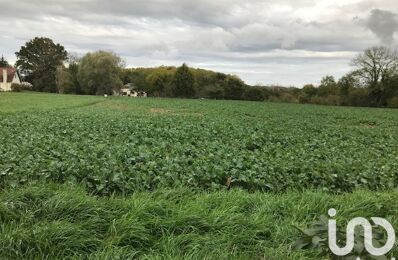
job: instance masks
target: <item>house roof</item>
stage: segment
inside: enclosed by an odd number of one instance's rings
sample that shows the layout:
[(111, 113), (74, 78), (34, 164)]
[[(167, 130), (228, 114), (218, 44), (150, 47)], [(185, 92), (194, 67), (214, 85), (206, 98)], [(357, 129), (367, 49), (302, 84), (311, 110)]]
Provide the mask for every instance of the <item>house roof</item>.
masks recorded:
[(131, 90), (135, 89), (135, 85), (132, 83), (129, 83), (125, 84), (123, 88), (127, 88)]
[(0, 67), (0, 82), (3, 82), (3, 71), (6, 70), (7, 70), (7, 81), (8, 83), (12, 82), (12, 81), (14, 77), (15, 73), (17, 73), (17, 70), (13, 68), (6, 68)]

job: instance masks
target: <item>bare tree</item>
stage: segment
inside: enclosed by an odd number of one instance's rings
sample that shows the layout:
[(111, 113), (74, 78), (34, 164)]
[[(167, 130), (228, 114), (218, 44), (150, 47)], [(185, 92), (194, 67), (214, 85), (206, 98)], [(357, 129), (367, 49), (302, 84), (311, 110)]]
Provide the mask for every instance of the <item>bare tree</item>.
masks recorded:
[(358, 55), (357, 57), (353, 59), (352, 64), (358, 68), (354, 73), (368, 88), (368, 92), (370, 100), (370, 105), (379, 106), (385, 105), (386, 101), (388, 97), (386, 89), (387, 89), (385, 82), (388, 78), (396, 72), (398, 68), (398, 56), (397, 52), (391, 50), (385, 47), (371, 47), (373, 48), (366, 49), (363, 53)]
[(358, 69), (355, 73), (370, 87), (376, 87), (383, 78), (385, 76), (392, 71), (398, 68), (398, 54), (385, 47), (373, 47), (366, 50), (353, 59), (352, 65), (357, 67)]

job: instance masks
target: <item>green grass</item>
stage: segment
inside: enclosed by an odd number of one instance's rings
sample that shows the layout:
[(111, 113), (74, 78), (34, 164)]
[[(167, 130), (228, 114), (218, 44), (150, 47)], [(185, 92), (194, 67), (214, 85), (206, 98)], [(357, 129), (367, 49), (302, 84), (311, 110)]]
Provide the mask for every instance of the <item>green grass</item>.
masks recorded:
[[(291, 246), (301, 235), (294, 226), (305, 228), (333, 207), (338, 209), (338, 222), (343, 227), (348, 220), (354, 217), (385, 217), (398, 227), (398, 190), (398, 111), (394, 110), (235, 101), (113, 98), (27, 93), (0, 93), (0, 259), (292, 259), (321, 259), (317, 250), (292, 251)], [(232, 189), (227, 192), (226, 183), (229, 176), (233, 178)]]
[(397, 191), (378, 193), (366, 191), (358, 191), (352, 194), (333, 196), (319, 192), (289, 193), (278, 195), (259, 193), (249, 193), (239, 190), (205, 193), (195, 193), (187, 189), (160, 190), (153, 193), (144, 192), (125, 198), (97, 198), (87, 195), (82, 188), (66, 185), (60, 186), (47, 183), (15, 190), (9, 190), (0, 195), (0, 248), (0, 258), (5, 259), (129, 259), (133, 258), (152, 259), (319, 259), (316, 250), (291, 251), (291, 245), (300, 235), (294, 226), (305, 227), (318, 218), (320, 214), (325, 214), (329, 208), (334, 207), (338, 210), (339, 224), (344, 225), (347, 220), (359, 215), (365, 217), (378, 216), (388, 218), (394, 226), (398, 225), (398, 212)]
[(90, 105), (103, 101), (104, 98), (100, 97), (88, 96), (82, 96), (62, 95), (43, 93), (28, 92), (18, 93), (2, 92), (4, 93), (0, 93), (0, 113), (4, 113), (28, 111), (32, 112), (46, 110), (62, 109)]

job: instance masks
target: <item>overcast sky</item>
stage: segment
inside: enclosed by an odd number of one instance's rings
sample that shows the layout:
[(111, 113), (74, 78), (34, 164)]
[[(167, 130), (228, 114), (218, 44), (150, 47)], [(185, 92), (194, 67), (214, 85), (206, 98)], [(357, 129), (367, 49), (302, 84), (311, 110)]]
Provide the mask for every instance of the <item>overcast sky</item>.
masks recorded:
[(110, 50), (120, 55), (128, 67), (137, 66), (179, 65), (184, 62), (191, 66), (210, 69), (238, 75), (248, 83), (295, 85), (300, 87), (306, 83), (318, 83), (323, 75), (329, 74), (338, 77), (350, 70), (349, 61), (358, 52), (368, 47), (381, 44), (393, 47), (398, 46), (398, 0), (202, 0), (198, 1), (186, 0), (114, 0), (110, 1), (78, 0), (59, 1), (45, 0), (0, 0), (0, 52), (11, 62), (15, 61), (14, 53), (27, 41), (36, 36), (46, 36), (65, 46), (68, 52), (80, 55), (97, 50)]

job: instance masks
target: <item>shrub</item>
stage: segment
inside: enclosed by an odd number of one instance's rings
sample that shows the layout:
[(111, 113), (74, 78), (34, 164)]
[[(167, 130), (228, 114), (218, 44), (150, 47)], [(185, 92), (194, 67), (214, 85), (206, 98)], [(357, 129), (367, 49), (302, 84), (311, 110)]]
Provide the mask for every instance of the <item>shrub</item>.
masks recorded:
[(365, 88), (351, 88), (347, 97), (346, 98), (347, 103), (352, 106), (369, 106), (368, 90)]
[(390, 108), (398, 108), (398, 96), (394, 97), (388, 100), (387, 102), (387, 106)]
[(11, 85), (11, 90), (14, 92), (21, 92), (22, 88), (20, 84), (14, 83)]
[(330, 96), (325, 97), (324, 101), (326, 105), (330, 105), (337, 106), (342, 104), (342, 98), (341, 100), (340, 96), (336, 95), (328, 95)]
[(21, 85), (21, 89), (24, 90), (32, 90), (33, 86), (31, 83), (27, 82), (22, 82)]
[(289, 93), (282, 93), (280, 96), (280, 101), (282, 102), (293, 103), (297, 103), (299, 102), (298, 98), (296, 98), (293, 94)]
[(310, 97), (307, 95), (303, 93), (301, 93), (298, 98), (299, 103), (304, 104), (304, 103), (308, 103), (310, 101)]
[(262, 89), (258, 87), (248, 87), (245, 91), (243, 97), (245, 100), (258, 101), (262, 101), (266, 98), (264, 98), (264, 94)]
[(245, 88), (245, 85), (243, 81), (239, 78), (235, 76), (228, 76), (225, 82), (224, 89), (224, 96), (226, 99), (235, 100), (240, 100), (242, 99)]
[(223, 99), (224, 97), (224, 89), (219, 84), (215, 84), (213, 85), (208, 85), (203, 88), (202, 93), (200, 93), (202, 96), (213, 99)]

